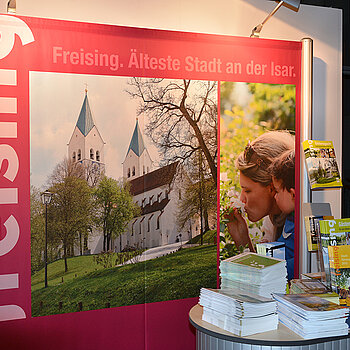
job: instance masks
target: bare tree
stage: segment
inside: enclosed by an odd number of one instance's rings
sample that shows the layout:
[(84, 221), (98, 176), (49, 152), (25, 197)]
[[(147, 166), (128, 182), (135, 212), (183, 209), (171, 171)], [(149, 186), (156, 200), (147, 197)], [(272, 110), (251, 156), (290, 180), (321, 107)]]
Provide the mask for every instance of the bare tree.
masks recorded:
[(197, 215), (199, 216), (200, 220), (201, 244), (203, 243), (203, 234), (211, 228), (209, 226), (210, 218), (216, 218), (217, 200), (217, 194), (216, 185), (211, 177), (208, 173), (208, 169), (203, 168), (202, 153), (199, 151), (197, 156), (191, 164), (191, 167), (188, 168), (188, 174), (191, 181), (187, 181), (184, 185), (184, 191), (180, 203), (176, 217), (178, 226), (182, 229), (188, 221)]
[(215, 184), (217, 176), (217, 82), (181, 80), (172, 81), (161, 79), (149, 79), (133, 78), (129, 83), (130, 89), (127, 91), (132, 98), (137, 98), (141, 100), (138, 110), (138, 115), (147, 114), (149, 119), (146, 129), (146, 133), (156, 145), (168, 163), (179, 161), (183, 163), (190, 162), (198, 150), (202, 152)]
[(99, 183), (102, 179), (104, 177), (105, 173), (104, 168), (99, 164), (88, 161), (84, 164), (85, 174), (85, 178), (88, 183), (90, 187), (95, 188)]
[(84, 166), (80, 163), (74, 162), (70, 159), (66, 158), (64, 158), (61, 162), (56, 165), (52, 173), (49, 177), (48, 180), (49, 186), (52, 186), (56, 184), (64, 182), (64, 180), (68, 177), (73, 177), (81, 179), (85, 179), (85, 175)]
[(57, 164), (53, 172), (50, 176), (48, 180), (50, 186), (62, 182), (66, 178), (72, 176), (76, 178), (83, 179), (87, 181), (90, 187), (96, 187), (104, 175), (104, 169), (97, 163), (92, 162), (88, 161), (80, 162), (74, 162), (72, 159), (64, 158), (61, 162)]

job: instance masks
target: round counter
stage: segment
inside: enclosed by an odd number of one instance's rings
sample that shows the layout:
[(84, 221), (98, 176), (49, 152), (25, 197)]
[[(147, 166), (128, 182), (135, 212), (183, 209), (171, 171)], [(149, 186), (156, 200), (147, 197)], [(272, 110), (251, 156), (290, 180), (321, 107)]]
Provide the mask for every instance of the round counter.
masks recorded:
[(202, 321), (202, 307), (197, 304), (189, 311), (189, 318), (190, 322), (196, 329), (196, 350), (286, 350), (350, 350), (350, 335), (334, 337), (321, 338), (306, 340), (302, 338), (280, 323), (277, 330), (256, 334), (244, 337), (240, 337), (204, 321)]

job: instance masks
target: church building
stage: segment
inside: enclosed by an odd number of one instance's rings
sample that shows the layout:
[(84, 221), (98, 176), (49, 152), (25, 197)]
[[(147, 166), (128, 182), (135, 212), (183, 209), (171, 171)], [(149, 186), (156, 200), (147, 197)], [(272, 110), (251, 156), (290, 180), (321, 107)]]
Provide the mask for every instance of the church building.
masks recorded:
[(141, 131), (139, 127), (138, 120), (136, 120), (136, 124), (125, 159), (123, 163), (123, 175), (126, 180), (130, 182), (130, 191), (133, 196), (135, 203), (141, 208), (141, 215), (133, 219), (129, 225), (126, 232), (121, 238), (123, 247), (149, 248), (161, 246), (181, 241), (187, 241), (192, 238), (192, 223), (189, 223), (180, 231), (176, 223), (176, 216), (181, 195), (182, 187), (184, 181), (188, 180), (181, 168), (178, 162), (153, 170), (152, 161), (145, 145)]
[[(111, 245), (116, 252), (132, 247), (139, 248), (148, 248), (161, 246), (181, 241), (186, 242), (198, 233), (198, 220), (190, 222), (180, 231), (175, 221), (184, 181), (189, 181), (177, 162), (155, 169), (152, 160), (145, 144), (137, 118), (136, 123), (122, 167), (124, 180), (130, 181), (130, 189), (134, 202), (141, 208), (141, 214), (130, 222), (124, 234), (114, 239)], [(96, 179), (105, 171), (104, 154), (105, 143), (94, 121), (88, 99), (87, 90), (85, 90), (85, 96), (78, 119), (68, 145), (68, 157), (75, 163), (80, 163), (84, 165), (86, 176), (90, 186), (97, 185)], [(94, 228), (88, 240), (86, 253), (97, 254), (103, 250), (103, 233)]]

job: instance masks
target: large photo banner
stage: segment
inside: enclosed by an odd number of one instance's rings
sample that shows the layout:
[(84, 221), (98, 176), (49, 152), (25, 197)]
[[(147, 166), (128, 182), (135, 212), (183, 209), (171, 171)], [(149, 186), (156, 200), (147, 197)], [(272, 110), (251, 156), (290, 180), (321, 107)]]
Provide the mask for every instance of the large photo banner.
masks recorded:
[[(0, 321), (22, 320), (22, 327), (33, 331), (44, 323), (47, 329), (67, 329), (67, 333), (57, 343), (57, 348), (68, 343), (68, 330), (73, 324), (85, 329), (92, 320), (97, 328), (112, 330), (117, 323), (120, 334), (118, 344), (128, 344), (128, 348), (161, 348), (161, 338), (174, 339), (174, 350), (193, 337), (187, 323), (188, 310), (196, 303), (201, 287), (218, 287), (218, 262), (245, 249), (255, 250), (257, 243), (284, 240), (291, 259), (298, 256), (299, 233), (294, 222), (298, 222), (298, 181), (299, 147), (300, 61), (301, 43), (126, 27), (4, 15), (0, 16)], [(291, 159), (293, 176), (287, 187), (277, 177), (271, 177), (272, 165), (278, 170), (278, 161), (282, 155)], [(298, 273), (296, 258), (288, 264), (290, 278)], [(270, 144), (270, 149), (260, 155), (260, 144)], [(279, 199), (278, 193), (287, 190), (291, 198)], [(186, 335), (179, 341), (176, 328)], [(141, 333), (129, 339), (137, 328)], [(294, 231), (285, 233), (288, 224)]]

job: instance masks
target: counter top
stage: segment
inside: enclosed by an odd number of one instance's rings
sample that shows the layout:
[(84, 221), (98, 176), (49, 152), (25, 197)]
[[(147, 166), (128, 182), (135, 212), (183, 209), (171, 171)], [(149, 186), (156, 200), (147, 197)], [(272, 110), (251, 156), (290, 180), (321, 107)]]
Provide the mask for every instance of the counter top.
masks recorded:
[(298, 346), (323, 343), (326, 342), (350, 338), (350, 334), (343, 336), (331, 337), (312, 339), (305, 339), (299, 336), (281, 323), (279, 323), (277, 330), (269, 331), (248, 336), (240, 337), (202, 320), (203, 307), (197, 304), (189, 311), (189, 318), (192, 325), (198, 330), (213, 337), (238, 343), (259, 345), (292, 346)]

